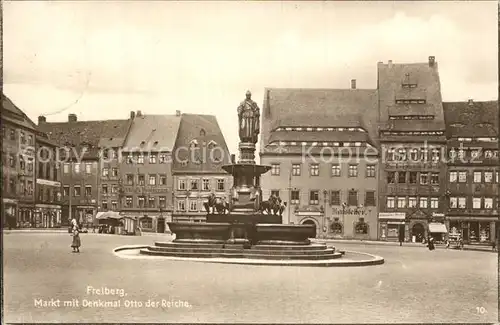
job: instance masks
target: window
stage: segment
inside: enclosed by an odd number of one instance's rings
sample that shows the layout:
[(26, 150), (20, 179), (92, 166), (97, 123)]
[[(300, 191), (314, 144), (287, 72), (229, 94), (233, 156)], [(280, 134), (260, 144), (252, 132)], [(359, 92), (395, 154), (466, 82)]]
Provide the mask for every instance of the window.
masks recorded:
[(359, 223), (358, 221), (355, 225), (355, 233), (358, 234), (368, 234), (368, 225), (365, 221), (364, 223), (364, 218), (359, 218)]
[(458, 178), (458, 175), (456, 171), (453, 171), (449, 172), (449, 182), (452, 183), (457, 182)]
[(13, 168), (15, 167), (16, 163), (16, 159), (14, 154), (9, 154), (9, 166)]
[(156, 164), (157, 162), (157, 155), (155, 154), (150, 154), (149, 157), (149, 163), (152, 164)]
[(357, 191), (350, 190), (348, 194), (348, 205), (351, 206), (358, 206), (358, 195)]
[(376, 204), (375, 195), (375, 191), (366, 191), (365, 198), (365, 206), (375, 206)]
[(129, 185), (133, 185), (134, 183), (134, 175), (130, 174), (127, 174), (126, 177), (126, 184)]
[(438, 209), (439, 207), (439, 199), (435, 197), (432, 197), (430, 200), (430, 208), (433, 209)]
[(178, 182), (178, 190), (186, 190), (186, 180), (182, 179), (179, 179)]
[(118, 177), (118, 168), (112, 168), (112, 176), (114, 177)]
[(423, 161), (427, 161), (428, 159), (428, 149), (426, 148), (421, 148), (420, 151), (420, 160)]
[(484, 208), (487, 209), (493, 209), (493, 198), (485, 198), (484, 201)]
[(476, 183), (481, 183), (482, 179), (482, 172), (478, 171), (475, 171), (473, 174), (473, 182)]
[(440, 159), (440, 150), (438, 149), (432, 149), (432, 161), (434, 162), (438, 162)]
[(398, 176), (398, 182), (399, 184), (403, 184), (406, 183), (406, 172), (399, 171), (397, 174)]
[(165, 208), (166, 206), (166, 196), (159, 196), (159, 207), (161, 208)]
[(493, 151), (489, 150), (486, 150), (484, 154), (485, 158), (492, 158), (493, 156)]
[(159, 178), (159, 185), (167, 185), (167, 176), (163, 174), (164, 175), (160, 175)]
[(410, 161), (415, 162), (419, 161), (418, 160), (418, 150), (416, 149), (411, 149), (410, 152)]
[(131, 196), (126, 196), (126, 200), (125, 205), (127, 208), (132, 208), (133, 204), (133, 197)]
[(471, 151), (471, 158), (474, 159), (479, 158), (480, 156), (480, 150), (476, 149), (472, 150)]
[(406, 149), (401, 148), (397, 150), (396, 161), (406, 161), (407, 159), (407, 154)]
[(452, 148), (449, 152), (449, 159), (452, 161), (454, 161), (457, 156), (457, 152), (456, 150)]
[(137, 163), (140, 164), (144, 164), (144, 156), (143, 154), (139, 154), (138, 156)]
[(311, 164), (310, 167), (310, 176), (319, 176), (319, 164)]
[(156, 198), (154, 197), (149, 197), (148, 200), (148, 207), (151, 208), (155, 208), (156, 202)]
[(143, 174), (139, 174), (138, 177), (138, 185), (140, 185), (144, 186), (145, 184), (145, 175)]
[(420, 197), (419, 203), (420, 201), (419, 207), (422, 208), (427, 208), (428, 206), (428, 198), (426, 197)]
[(145, 204), (145, 197), (143, 196), (138, 196), (138, 207), (140, 208), (144, 208)]
[(165, 154), (159, 154), (159, 159), (158, 159), (160, 164), (165, 163), (167, 163), (167, 155)]
[(178, 211), (184, 211), (186, 210), (185, 201), (186, 200), (179, 200), (177, 203)]
[(92, 165), (91, 163), (87, 163), (86, 162), (85, 167), (86, 174), (90, 174), (92, 173), (91, 169)]
[(28, 158), (27, 166), (27, 170), (30, 172), (34, 171), (33, 170), (33, 158)]
[(348, 177), (357, 177), (358, 175), (358, 165), (350, 164), (352, 165), (349, 165), (348, 173)]
[(366, 168), (366, 177), (375, 177), (376, 175), (375, 169), (375, 165), (367, 165)]
[(107, 195), (108, 193), (108, 187), (105, 183), (103, 186), (102, 184), (102, 194)]
[(456, 209), (458, 206), (458, 198), (456, 197), (450, 197), (450, 202), (449, 207), (452, 209)]
[(77, 185), (78, 186), (74, 186), (74, 196), (80, 196), (81, 194), (81, 187)]
[(312, 190), (311, 192), (310, 190), (309, 204), (311, 205), (315, 205), (319, 204), (319, 191), (317, 190)]
[(467, 182), (467, 172), (465, 171), (461, 171), (459, 172), (458, 173), (458, 182), (463, 183)]
[(439, 173), (437, 173), (433, 172), (432, 174), (431, 172), (431, 184), (436, 185), (440, 184), (439, 183)]
[(272, 164), (271, 167), (271, 175), (277, 176), (280, 175), (280, 164)]
[(292, 164), (292, 175), (295, 176), (300, 176), (301, 174), (301, 165), (299, 164)]
[(331, 191), (330, 198), (330, 204), (333, 205), (337, 205), (337, 206), (341, 204), (340, 193), (340, 191)]
[(64, 174), (68, 174), (70, 169), (70, 164), (68, 163), (64, 163), (63, 166), (63, 172)]
[(116, 200), (112, 200), (111, 203), (111, 208), (114, 212), (115, 211), (118, 209), (118, 202)]
[(484, 172), (484, 179), (485, 183), (492, 183), (493, 181), (493, 172)]
[(465, 150), (461, 149), (459, 151), (458, 149), (457, 156), (458, 158), (463, 160), (465, 157)]
[(133, 156), (130, 152), (127, 156), (126, 163), (129, 164), (133, 164), (134, 158), (133, 160)]
[(393, 184), (395, 183), (396, 173), (391, 171), (389, 172), (387, 172), (387, 183), (389, 184)]
[(153, 227), (153, 223), (152, 218), (150, 218), (146, 216), (144, 216), (144, 217), (140, 219), (140, 223), (142, 228), (148, 229), (152, 229)]
[(111, 188), (111, 193), (115, 194), (118, 193), (118, 186), (117, 184), (113, 184)]
[(198, 180), (191, 180), (190, 183), (190, 189), (193, 190), (199, 190), (199, 188), (198, 184), (199, 184)]
[(104, 159), (108, 159), (109, 157), (109, 151), (108, 149), (104, 149), (103, 151), (102, 149), (102, 156)]
[(300, 204), (300, 192), (297, 190), (292, 190), (291, 193), (291, 204)]
[(28, 143), (29, 145), (33, 145), (33, 136), (32, 135), (28, 135)]
[(16, 193), (16, 180), (11, 178), (9, 181), (9, 185), (11, 193)]
[(149, 175), (149, 185), (156, 185), (156, 175)]
[(427, 172), (421, 172), (420, 175), (420, 183), (421, 185), (425, 185), (429, 183), (429, 176)]
[(481, 198), (478, 198), (474, 197), (473, 200), (473, 209), (481, 209), (481, 200), (482, 202)]
[(496, 183), (499, 183), (499, 172), (495, 172), (495, 177)]
[(75, 163), (74, 166), (74, 172), (76, 173), (80, 173), (80, 163)]
[(331, 167), (331, 176), (334, 177), (340, 177), (341, 175), (341, 170), (340, 165), (336, 164), (333, 164)]
[(406, 208), (406, 197), (397, 197), (397, 207), (400, 208)]
[(108, 210), (108, 202), (106, 201), (102, 201), (101, 205), (103, 210)]
[[(19, 158), (19, 162), (20, 168), (21, 170), (25, 170), (26, 165), (22, 155), (20, 155)], [(40, 162), (39, 165), (39, 172), (43, 175), (43, 171), (44, 171), (43, 166)], [(42, 175), (41, 179), (42, 178), (44, 178)]]
[(417, 172), (409, 172), (409, 183), (412, 184), (417, 184), (418, 175)]
[(387, 150), (387, 160), (389, 161), (393, 161), (394, 159), (394, 154), (395, 150), (392, 148), (391, 148)]
[(106, 167), (105, 166), (102, 170), (102, 176), (104, 177), (108, 177), (109, 171), (110, 170)]
[(202, 189), (203, 191), (207, 191), (210, 190), (210, 186), (209, 179), (203, 179), (202, 182)]
[(223, 179), (217, 179), (217, 191), (224, 191), (225, 189), (225, 180)]
[(408, 200), (408, 207), (411, 208), (416, 208), (417, 206), (417, 197), (409, 197)]
[(68, 197), (70, 192), (68, 191), (70, 190), (69, 186), (64, 186), (63, 189), (63, 195), (66, 197)]
[(16, 133), (14, 129), (11, 129), (10, 132), (10, 140), (15, 140), (16, 136)]
[(92, 186), (88, 185), (86, 185), (85, 188), (85, 196), (91, 196), (92, 194)]
[(458, 208), (461, 209), (465, 209), (466, 207), (466, 198), (464, 197), (459, 197), (458, 200)]
[(21, 131), (20, 132), (20, 140), (21, 144), (25, 144), (26, 142), (25, 133)]
[(395, 197), (387, 197), (387, 199), (386, 204), (387, 208), (395, 208)]
[(279, 190), (271, 190), (271, 196), (275, 195), (273, 196), (278, 197), (279, 197)]

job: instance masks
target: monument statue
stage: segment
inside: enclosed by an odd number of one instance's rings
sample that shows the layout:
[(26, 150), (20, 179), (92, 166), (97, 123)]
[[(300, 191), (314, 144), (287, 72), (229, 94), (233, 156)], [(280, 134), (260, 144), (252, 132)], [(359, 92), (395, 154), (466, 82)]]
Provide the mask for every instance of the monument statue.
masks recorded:
[(260, 132), (260, 115), (259, 108), (256, 102), (251, 99), (251, 92), (247, 91), (245, 100), (241, 102), (238, 108), (239, 128), (239, 133), (240, 141), (244, 143), (251, 143), (256, 144), (258, 140), (258, 135)]

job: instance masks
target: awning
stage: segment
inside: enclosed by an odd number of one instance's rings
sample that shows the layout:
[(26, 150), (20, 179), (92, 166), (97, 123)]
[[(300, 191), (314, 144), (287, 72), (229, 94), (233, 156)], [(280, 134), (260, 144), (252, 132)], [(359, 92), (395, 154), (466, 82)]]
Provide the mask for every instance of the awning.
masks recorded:
[(100, 220), (107, 219), (119, 219), (123, 217), (117, 212), (112, 211), (108, 211), (106, 212), (98, 212), (96, 215), (96, 219)]
[(428, 228), (429, 226), (429, 232), (432, 233), (446, 233), (448, 232), (446, 228), (445, 224), (439, 223), (429, 223)]

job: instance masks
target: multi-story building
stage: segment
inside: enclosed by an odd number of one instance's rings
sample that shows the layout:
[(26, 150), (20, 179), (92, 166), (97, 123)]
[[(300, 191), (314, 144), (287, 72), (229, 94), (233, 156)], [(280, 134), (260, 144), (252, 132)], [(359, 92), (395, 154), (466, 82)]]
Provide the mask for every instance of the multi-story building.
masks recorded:
[(498, 132), (498, 101), (478, 102), (470, 100), (466, 102), (443, 103), (446, 121), (448, 160), (446, 224), (451, 231), (455, 231), (462, 234), (464, 242), (472, 244), (477, 243), (492, 243), (498, 236), (499, 203), (499, 183)]
[(3, 137), (2, 146), (2, 179), (3, 183), (2, 192), (2, 222), (9, 227), (21, 227), (28, 224), (32, 219), (34, 214), (35, 204), (34, 187), (35, 189), (35, 173), (34, 169), (35, 159), (35, 136), (37, 132), (36, 125), (8, 98), (2, 93), (2, 112), (1, 117)]
[(382, 153), (380, 166), (379, 207), (379, 238), (383, 240), (397, 240), (404, 237), (405, 240), (421, 240), (427, 236), (430, 221), (444, 221), (445, 203), (445, 174), (446, 166), (443, 155), (446, 142), (444, 116), (440, 88), (440, 82), (437, 63), (431, 55), (427, 63), (397, 64), (390, 61), (386, 64), (378, 63), (379, 130), (379, 139)]
[(35, 213), (29, 223), (31, 227), (39, 228), (60, 227), (62, 224), (61, 206), (62, 190), (61, 183), (59, 180), (59, 174), (57, 158), (57, 145), (53, 142), (49, 140), (45, 134), (37, 134), (35, 138), (36, 144), (36, 171), (35, 194)]
[(222, 166), (231, 162), (231, 158), (223, 135), (215, 116), (211, 115), (182, 114), (180, 125), (175, 144), (173, 167), (172, 171), (174, 180), (173, 198), (174, 202), (173, 221), (205, 222), (206, 212), (203, 204), (207, 199), (208, 195), (213, 192), (218, 197), (229, 199), (229, 191), (232, 186), (232, 176), (223, 170)]
[(134, 217), (138, 220), (143, 231), (162, 232), (168, 231), (167, 222), (171, 222), (172, 210), (172, 186), (173, 182), (171, 170), (172, 166), (172, 154), (181, 119), (180, 112), (175, 115), (144, 115), (139, 110), (133, 119), (122, 149), (119, 174), (121, 175), (119, 193), (120, 193), (119, 210), (128, 216)]
[(78, 121), (76, 114), (69, 114), (67, 122), (47, 122), (45, 116), (40, 116), (38, 122), (39, 129), (58, 145), (58, 158), (60, 162), (60, 180), (63, 186), (62, 205), (62, 221), (63, 225), (67, 224), (71, 218), (75, 218), (79, 222), (83, 224), (93, 223), (99, 207), (100, 163), (100, 154), (99, 143), (102, 138), (124, 137), (129, 128), (130, 120)]
[(261, 164), (269, 165), (273, 168), (261, 178), (264, 201), (273, 193), (288, 203), (283, 215), (283, 222), (294, 224), (316, 224), (318, 237), (331, 237), (377, 239), (377, 223), (378, 153), (376, 141), (377, 111), (377, 90), (356, 89), (356, 80), (351, 80), (351, 89), (266, 89), (262, 117)]

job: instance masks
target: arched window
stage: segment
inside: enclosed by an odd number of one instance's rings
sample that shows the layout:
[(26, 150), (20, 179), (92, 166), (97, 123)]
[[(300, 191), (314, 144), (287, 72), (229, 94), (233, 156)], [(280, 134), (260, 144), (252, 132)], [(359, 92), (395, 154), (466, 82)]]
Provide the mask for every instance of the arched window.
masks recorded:
[(200, 136), (203, 137), (207, 134), (206, 133), (204, 129), (201, 129), (200, 132)]

